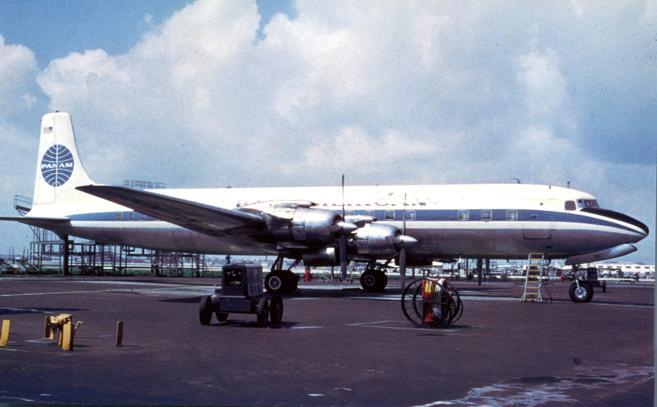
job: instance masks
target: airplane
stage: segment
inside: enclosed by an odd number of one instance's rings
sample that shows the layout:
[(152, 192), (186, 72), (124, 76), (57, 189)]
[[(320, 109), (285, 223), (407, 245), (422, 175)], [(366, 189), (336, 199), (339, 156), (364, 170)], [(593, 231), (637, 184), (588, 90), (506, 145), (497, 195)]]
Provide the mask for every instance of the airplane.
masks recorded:
[(272, 293), (291, 293), (297, 290), (298, 277), (283, 265), (286, 258), (308, 266), (339, 266), (344, 278), (349, 262), (362, 262), (367, 265), (359, 280), (366, 291), (382, 291), (387, 285), (385, 268), (392, 260), (398, 265), (403, 288), (407, 266), (431, 265), (434, 260), (451, 261), (460, 258), (495, 259), (526, 259), (530, 253), (542, 253), (546, 260), (565, 259), (566, 264), (574, 265), (619, 257), (638, 250), (632, 244), (645, 238), (650, 233), (646, 225), (627, 215), (600, 207), (595, 197), (582, 191), (550, 185), (502, 184), (343, 186), (327, 187), (175, 189), (142, 190), (97, 184), (87, 174), (78, 155), (71, 116), (64, 112), (46, 113), (42, 118), (32, 208), (25, 216), (0, 218), (54, 231), (66, 240), (69, 235), (93, 240), (99, 243), (213, 254), (250, 255), (277, 255), (276, 259), (265, 279), (265, 288)]

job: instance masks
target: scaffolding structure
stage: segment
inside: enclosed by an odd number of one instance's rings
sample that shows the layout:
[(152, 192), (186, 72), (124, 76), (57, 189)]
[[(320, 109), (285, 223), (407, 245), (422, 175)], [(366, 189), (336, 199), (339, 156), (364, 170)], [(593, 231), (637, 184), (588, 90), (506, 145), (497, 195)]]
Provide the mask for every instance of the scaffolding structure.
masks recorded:
[[(179, 277), (188, 276), (197, 277), (212, 276), (218, 272), (210, 267), (206, 261), (206, 254), (156, 250), (123, 245), (99, 243), (91, 240), (63, 238), (51, 231), (29, 225), (32, 232), (32, 237), (27, 254), (13, 259), (11, 264), (22, 265), (18, 267), (4, 267), (9, 272), (51, 273), (89, 275), (150, 275), (164, 277)], [(33, 199), (17, 194), (14, 198), (14, 207), (22, 217), (30, 211)], [(164, 188), (164, 184), (155, 182), (129, 180), (123, 182), (123, 186), (138, 189), (157, 189)]]

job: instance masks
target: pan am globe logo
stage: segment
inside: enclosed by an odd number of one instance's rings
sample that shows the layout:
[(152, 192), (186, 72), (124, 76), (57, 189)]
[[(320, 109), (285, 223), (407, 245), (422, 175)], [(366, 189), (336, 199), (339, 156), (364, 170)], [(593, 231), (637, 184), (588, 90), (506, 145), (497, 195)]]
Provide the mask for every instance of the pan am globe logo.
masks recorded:
[(43, 156), (41, 163), (41, 172), (44, 179), (48, 184), (54, 187), (58, 187), (63, 185), (68, 181), (72, 174), (74, 167), (74, 161), (71, 152), (63, 145), (56, 144), (50, 147)]

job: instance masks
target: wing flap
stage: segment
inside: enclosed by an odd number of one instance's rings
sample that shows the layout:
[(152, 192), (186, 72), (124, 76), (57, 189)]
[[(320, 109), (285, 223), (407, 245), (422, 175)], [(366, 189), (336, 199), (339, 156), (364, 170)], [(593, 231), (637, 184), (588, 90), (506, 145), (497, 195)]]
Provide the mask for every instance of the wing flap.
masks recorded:
[(151, 192), (115, 186), (88, 185), (77, 187), (79, 190), (129, 208), (157, 219), (161, 220), (202, 233), (215, 236), (238, 235), (243, 235), (249, 232), (261, 229), (265, 224), (264, 219), (256, 214), (227, 209)]

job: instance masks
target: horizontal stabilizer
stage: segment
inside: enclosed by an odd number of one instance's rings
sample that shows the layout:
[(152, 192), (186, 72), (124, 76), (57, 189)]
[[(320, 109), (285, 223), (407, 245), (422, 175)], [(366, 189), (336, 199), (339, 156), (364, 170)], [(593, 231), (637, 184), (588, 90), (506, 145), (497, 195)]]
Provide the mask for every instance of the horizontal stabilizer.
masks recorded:
[(41, 217), (19, 216), (15, 216), (11, 217), (0, 217), (0, 221), (14, 221), (33, 226), (45, 229), (53, 230), (59, 227), (68, 225), (70, 221), (68, 218), (53, 218)]
[(264, 219), (255, 214), (222, 208), (151, 192), (115, 186), (88, 185), (77, 187), (79, 190), (129, 208), (157, 219), (171, 223), (197, 232), (215, 236), (238, 235), (244, 235), (244, 233), (234, 233), (240, 231), (258, 230), (265, 225)]

